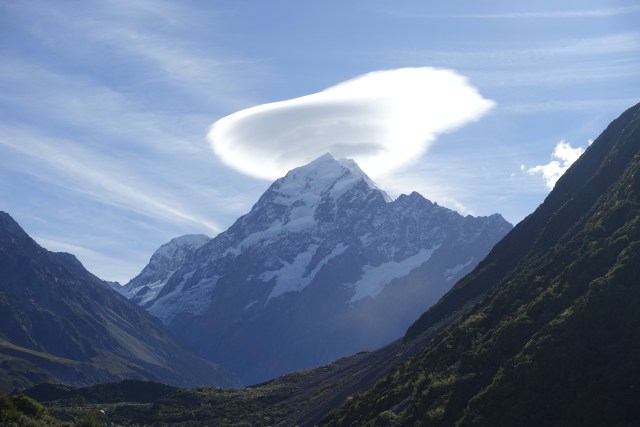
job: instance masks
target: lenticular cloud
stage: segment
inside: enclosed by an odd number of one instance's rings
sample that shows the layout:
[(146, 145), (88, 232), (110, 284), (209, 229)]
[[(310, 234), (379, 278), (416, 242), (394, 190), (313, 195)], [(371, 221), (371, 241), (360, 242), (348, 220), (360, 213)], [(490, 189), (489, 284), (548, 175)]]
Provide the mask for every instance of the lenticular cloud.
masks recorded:
[(236, 112), (217, 121), (211, 126), (208, 137), (214, 151), (226, 164), (248, 175), (271, 180), (282, 176), (286, 171), (306, 163), (327, 152), (338, 158), (345, 157), (355, 159), (363, 169), (373, 176), (384, 175), (420, 157), (439, 134), (450, 131), (480, 118), (494, 106), (494, 101), (483, 98), (465, 77), (451, 70), (422, 67), (372, 72), (344, 82), (317, 93), (293, 99), (261, 105)]

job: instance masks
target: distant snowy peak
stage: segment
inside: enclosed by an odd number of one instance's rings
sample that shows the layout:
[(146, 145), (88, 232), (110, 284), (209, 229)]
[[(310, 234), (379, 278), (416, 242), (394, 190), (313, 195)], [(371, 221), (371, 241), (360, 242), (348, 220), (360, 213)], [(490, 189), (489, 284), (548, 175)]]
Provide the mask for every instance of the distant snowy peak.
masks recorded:
[(124, 286), (117, 290), (128, 298), (141, 305), (143, 305), (155, 298), (162, 289), (170, 277), (176, 270), (182, 266), (184, 262), (192, 257), (198, 249), (211, 240), (208, 236), (200, 234), (191, 234), (178, 237), (163, 245), (153, 254), (149, 262), (141, 272), (141, 273)]
[(179, 258), (183, 258), (186, 252), (192, 253), (210, 240), (208, 236), (201, 234), (188, 234), (173, 239), (169, 242), (161, 246), (151, 257), (151, 262), (153, 262), (154, 258), (158, 259), (165, 258), (172, 259)]
[(382, 193), (386, 201), (391, 201), (388, 195), (377, 186), (360, 168), (354, 160), (346, 159), (336, 160), (331, 154), (326, 153), (308, 164), (291, 170), (283, 177), (274, 182), (270, 189), (279, 195), (276, 201), (284, 204), (291, 203), (301, 200), (308, 205), (315, 205), (324, 197), (329, 196), (335, 201), (362, 181), (371, 189), (376, 190)]

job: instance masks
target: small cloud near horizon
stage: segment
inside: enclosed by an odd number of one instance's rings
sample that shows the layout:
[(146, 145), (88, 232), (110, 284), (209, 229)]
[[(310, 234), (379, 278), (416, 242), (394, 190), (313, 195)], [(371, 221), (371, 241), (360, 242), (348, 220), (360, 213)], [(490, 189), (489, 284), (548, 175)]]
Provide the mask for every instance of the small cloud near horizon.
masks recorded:
[(260, 105), (240, 111), (220, 119), (211, 126), (208, 137), (214, 152), (225, 164), (249, 176), (271, 180), (281, 177), (289, 170), (309, 162), (327, 152), (338, 158), (352, 158), (369, 174), (375, 177), (387, 174), (419, 158), (442, 133), (451, 131), (479, 119), (495, 106), (495, 102), (485, 98), (468, 82), (467, 78), (452, 70), (426, 67), (370, 72), (317, 93), (288, 100)]
[[(541, 175), (548, 189), (553, 189), (557, 181), (568, 169), (586, 150), (582, 147), (572, 147), (570, 143), (562, 140), (555, 146), (551, 156), (551, 160), (548, 164), (539, 165), (526, 169), (524, 165), (521, 165), (521, 170), (529, 175)], [(589, 139), (589, 145), (593, 141)]]

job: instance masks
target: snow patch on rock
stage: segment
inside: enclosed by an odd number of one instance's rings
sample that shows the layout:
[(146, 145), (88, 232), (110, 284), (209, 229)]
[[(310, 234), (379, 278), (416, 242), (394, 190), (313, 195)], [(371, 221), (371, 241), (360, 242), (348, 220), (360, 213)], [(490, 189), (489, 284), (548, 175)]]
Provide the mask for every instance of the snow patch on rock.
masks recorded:
[(194, 285), (184, 289), (184, 285), (196, 272), (195, 270), (188, 273), (184, 274), (182, 282), (178, 285), (174, 291), (155, 300), (147, 310), (152, 314), (160, 319), (163, 323), (168, 324), (179, 312), (187, 312), (193, 315), (201, 315), (210, 304), (211, 295), (220, 276), (215, 276), (201, 279)]
[(271, 299), (282, 295), (288, 292), (300, 292), (310, 283), (322, 267), (328, 263), (333, 258), (342, 254), (348, 248), (340, 242), (332, 251), (317, 264), (313, 270), (309, 271), (308, 267), (319, 246), (317, 245), (310, 245), (308, 250), (296, 256), (291, 263), (285, 262), (282, 268), (278, 270), (265, 272), (260, 276), (261, 280), (267, 282), (277, 276), (276, 283), (267, 299), (267, 302)]
[(399, 262), (392, 261), (375, 266), (364, 265), (362, 277), (355, 283), (346, 286), (353, 288), (355, 292), (349, 302), (353, 303), (368, 297), (376, 297), (383, 289), (388, 284), (393, 280), (399, 278), (406, 276), (409, 272), (428, 261), (432, 255), (441, 245), (428, 249), (421, 249), (418, 253)]

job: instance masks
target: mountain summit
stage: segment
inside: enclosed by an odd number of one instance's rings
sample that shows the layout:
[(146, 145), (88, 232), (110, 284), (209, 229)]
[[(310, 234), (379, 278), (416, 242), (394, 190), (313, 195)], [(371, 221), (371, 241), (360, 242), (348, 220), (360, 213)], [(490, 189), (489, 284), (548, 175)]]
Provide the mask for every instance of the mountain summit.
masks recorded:
[(309, 206), (313, 206), (313, 199), (318, 200), (324, 195), (328, 195), (335, 200), (355, 185), (365, 185), (374, 190), (378, 190), (384, 197), (386, 201), (391, 201), (388, 195), (377, 186), (360, 168), (353, 160), (344, 158), (339, 160), (334, 159), (331, 154), (327, 153), (308, 164), (292, 170), (284, 177), (276, 181), (271, 189), (281, 195), (283, 199), (304, 200)]
[(499, 215), (476, 218), (459, 214), (429, 201), (417, 193), (401, 196), (393, 202), (351, 159), (337, 160), (326, 154), (306, 165), (292, 170), (272, 184), (247, 214), (241, 217), (227, 230), (204, 244), (171, 275), (154, 299), (139, 301), (151, 313), (159, 318), (194, 351), (231, 369), (247, 384), (259, 382), (289, 371), (315, 366), (358, 351), (374, 349), (400, 336), (410, 323), (477, 263), (512, 226)]

